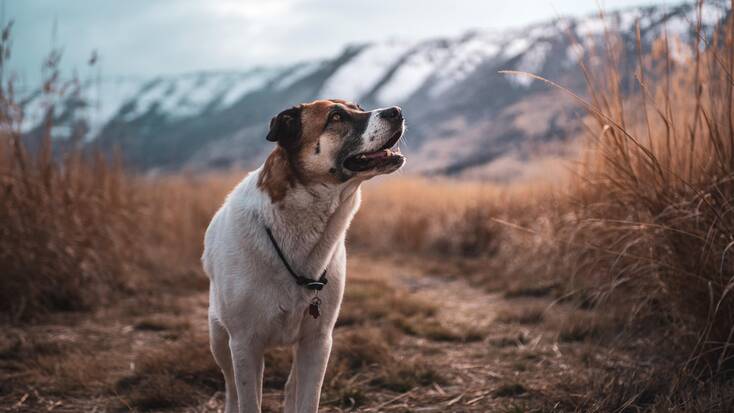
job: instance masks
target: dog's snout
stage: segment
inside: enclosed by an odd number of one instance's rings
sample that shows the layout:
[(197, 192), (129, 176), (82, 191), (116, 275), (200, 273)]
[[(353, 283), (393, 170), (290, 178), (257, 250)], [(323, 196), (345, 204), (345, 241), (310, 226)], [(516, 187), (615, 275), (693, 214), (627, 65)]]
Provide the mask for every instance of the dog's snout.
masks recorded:
[(401, 108), (397, 106), (394, 106), (380, 111), (379, 116), (384, 119), (391, 120), (402, 120), (402, 113)]

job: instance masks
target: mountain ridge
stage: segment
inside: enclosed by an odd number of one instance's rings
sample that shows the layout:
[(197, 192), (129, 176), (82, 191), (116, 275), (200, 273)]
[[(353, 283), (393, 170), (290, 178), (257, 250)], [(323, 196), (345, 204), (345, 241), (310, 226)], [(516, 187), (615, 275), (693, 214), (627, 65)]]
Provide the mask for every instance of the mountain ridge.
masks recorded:
[[(238, 167), (251, 168), (260, 163), (270, 147), (264, 138), (270, 117), (287, 106), (319, 98), (337, 97), (353, 100), (369, 108), (391, 105), (402, 105), (409, 123), (408, 146), (409, 170), (429, 174), (482, 176), (481, 170), (495, 160), (510, 157), (526, 159), (536, 144), (559, 142), (559, 148), (578, 131), (578, 107), (557, 92), (530, 78), (499, 75), (497, 70), (506, 69), (533, 72), (580, 92), (585, 86), (576, 62), (585, 52), (568, 39), (576, 38), (586, 51), (598, 48), (607, 26), (620, 34), (626, 55), (634, 53), (634, 27), (639, 20), (643, 49), (649, 50), (666, 31), (684, 41), (694, 34), (696, 6), (685, 3), (674, 6), (650, 6), (607, 12), (605, 17), (562, 17), (503, 32), (475, 29), (459, 36), (410, 41), (395, 40), (348, 45), (336, 56), (272, 68), (260, 66), (238, 71), (203, 71), (138, 80), (99, 81), (99, 101), (81, 104), (88, 126), (87, 144), (109, 152), (119, 147), (127, 164), (142, 170), (204, 169)], [(722, 2), (704, 4), (702, 22), (707, 33), (730, 12)], [(55, 108), (58, 141), (75, 128), (66, 125), (80, 117), (65, 115), (66, 110)], [(42, 99), (27, 99), (25, 106), (27, 113), (43, 113)], [(29, 116), (24, 129), (31, 134), (37, 127), (39, 116)], [(677, 59), (684, 59), (686, 51), (676, 49)]]

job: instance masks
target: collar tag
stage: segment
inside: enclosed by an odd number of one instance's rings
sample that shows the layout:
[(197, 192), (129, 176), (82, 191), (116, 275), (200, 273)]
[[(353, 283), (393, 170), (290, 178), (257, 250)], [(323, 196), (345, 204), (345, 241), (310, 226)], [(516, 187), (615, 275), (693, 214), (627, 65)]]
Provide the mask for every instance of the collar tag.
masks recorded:
[(315, 319), (317, 319), (320, 315), (320, 307), (321, 301), (318, 297), (314, 297), (309, 306), (309, 314)]

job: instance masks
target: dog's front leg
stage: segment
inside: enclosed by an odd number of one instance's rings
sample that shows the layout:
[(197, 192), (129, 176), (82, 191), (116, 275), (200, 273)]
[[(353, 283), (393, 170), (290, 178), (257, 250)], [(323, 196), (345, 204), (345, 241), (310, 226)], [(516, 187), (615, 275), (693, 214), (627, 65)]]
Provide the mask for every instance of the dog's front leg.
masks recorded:
[[(301, 338), (295, 351), (294, 370), (295, 376), (291, 374), (290, 380), (295, 379), (295, 386), (289, 386), (292, 393), (287, 396), (292, 403), (286, 405), (286, 413), (317, 413), (321, 389), (332, 345), (332, 338), (330, 333), (322, 332), (314, 332)], [(295, 405), (295, 410), (287, 410)]]
[(264, 350), (256, 341), (249, 338), (241, 338), (233, 337), (230, 341), (230, 347), (232, 355), (234, 368), (234, 375), (238, 401), (239, 413), (261, 413), (262, 386), (264, 363)]
[(287, 381), (285, 387), (285, 394), (284, 413), (293, 413), (297, 412), (296, 407), (297, 369), (297, 357), (296, 353), (297, 345), (293, 352), (293, 360)]

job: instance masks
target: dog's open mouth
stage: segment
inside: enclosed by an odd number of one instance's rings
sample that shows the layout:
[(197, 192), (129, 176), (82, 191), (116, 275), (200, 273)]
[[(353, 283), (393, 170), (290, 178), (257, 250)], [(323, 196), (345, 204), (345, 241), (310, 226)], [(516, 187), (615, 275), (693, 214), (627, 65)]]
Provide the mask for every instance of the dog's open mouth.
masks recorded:
[(401, 163), (404, 157), (400, 152), (399, 148), (391, 149), (398, 141), (402, 135), (402, 128), (394, 134), (388, 141), (388, 142), (379, 149), (375, 151), (362, 153), (350, 156), (344, 162), (344, 167), (352, 171), (358, 172), (365, 171), (385, 166)]

